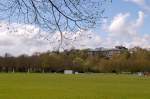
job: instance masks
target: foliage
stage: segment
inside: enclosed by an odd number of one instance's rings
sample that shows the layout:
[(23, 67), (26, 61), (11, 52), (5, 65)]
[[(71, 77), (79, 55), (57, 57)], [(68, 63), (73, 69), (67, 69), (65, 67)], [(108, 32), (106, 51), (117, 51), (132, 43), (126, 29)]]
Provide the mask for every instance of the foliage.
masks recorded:
[(150, 72), (150, 51), (148, 51), (144, 49), (140, 49), (132, 53), (128, 51), (123, 52), (119, 54), (115, 54), (111, 57), (108, 58), (108, 57), (101, 55), (89, 55), (87, 50), (75, 50), (65, 51), (60, 53), (54, 52), (41, 53), (35, 54), (31, 56), (23, 55), (16, 57), (14, 57), (10, 55), (5, 55), (4, 57), (0, 57), (0, 71), (7, 72), (62, 72), (67, 69), (69, 69), (80, 72), (113, 72), (117, 73), (126, 72)]

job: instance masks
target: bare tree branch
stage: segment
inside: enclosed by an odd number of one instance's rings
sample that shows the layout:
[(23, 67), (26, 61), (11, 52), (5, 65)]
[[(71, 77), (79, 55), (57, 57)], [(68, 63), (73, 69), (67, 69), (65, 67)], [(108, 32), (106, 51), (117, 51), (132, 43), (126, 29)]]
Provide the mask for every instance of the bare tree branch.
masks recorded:
[[(43, 30), (48, 31), (49, 35), (56, 32), (60, 32), (61, 40), (60, 39), (59, 49), (63, 43), (64, 39), (70, 39), (66, 37), (63, 32), (71, 32), (75, 33), (78, 31), (83, 30), (87, 30), (96, 26), (96, 24), (100, 22), (104, 17), (103, 16), (104, 10), (105, 12), (106, 4), (107, 4), (113, 1), (110, 0), (0, 0), (0, 19), (3, 20), (11, 22), (9, 23), (14, 22), (24, 24), (31, 24), (37, 26)], [(51, 39), (51, 37), (46, 36), (45, 38), (47, 39)]]

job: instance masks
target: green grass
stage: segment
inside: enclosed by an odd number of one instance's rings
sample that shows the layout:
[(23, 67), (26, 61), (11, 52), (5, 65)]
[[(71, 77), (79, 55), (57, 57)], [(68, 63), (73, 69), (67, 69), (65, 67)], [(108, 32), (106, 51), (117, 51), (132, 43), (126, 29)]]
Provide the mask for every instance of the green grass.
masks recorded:
[(150, 78), (146, 77), (141, 77), (130, 75), (124, 75), (104, 74), (85, 74), (73, 75), (53, 74), (20, 74), (22, 73), (14, 74), (2, 74), (4, 73), (0, 74), (0, 99), (150, 99)]

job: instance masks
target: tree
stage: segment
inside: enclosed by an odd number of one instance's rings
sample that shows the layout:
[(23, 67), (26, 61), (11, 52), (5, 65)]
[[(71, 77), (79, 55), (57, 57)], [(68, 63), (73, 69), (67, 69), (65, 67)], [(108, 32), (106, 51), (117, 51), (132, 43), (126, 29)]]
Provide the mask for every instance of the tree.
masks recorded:
[[(58, 41), (60, 44), (59, 48), (61, 46), (64, 39), (69, 39), (69, 38), (62, 34), (65, 32), (77, 33), (75, 31), (86, 30), (90, 28), (93, 28), (96, 24), (100, 23), (102, 18), (104, 18), (103, 15), (103, 14), (105, 10), (105, 4), (107, 4), (107, 3), (112, 1), (110, 0), (0, 0), (0, 18), (8, 19), (8, 21), (13, 21), (14, 23), (15, 19), (18, 23), (31, 24), (33, 24), (47, 31), (49, 32), (47, 33), (53, 33), (58, 32), (60, 33), (60, 37), (57, 37)], [(48, 36), (51, 34), (47, 34), (46, 37), (44, 34), (44, 38), (49, 40), (51, 36)], [(43, 37), (43, 34), (39, 34), (39, 36)]]

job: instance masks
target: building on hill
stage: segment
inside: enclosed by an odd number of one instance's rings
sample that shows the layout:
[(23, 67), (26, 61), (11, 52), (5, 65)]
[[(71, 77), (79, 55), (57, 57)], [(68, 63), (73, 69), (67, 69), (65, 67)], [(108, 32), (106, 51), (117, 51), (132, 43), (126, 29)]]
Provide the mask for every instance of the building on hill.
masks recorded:
[(92, 49), (88, 51), (88, 55), (94, 56), (98, 55), (102, 55), (108, 58), (110, 58), (114, 55), (119, 54), (125, 51), (127, 51), (129, 50), (125, 47), (121, 46), (117, 46), (114, 48), (109, 49), (101, 48)]

